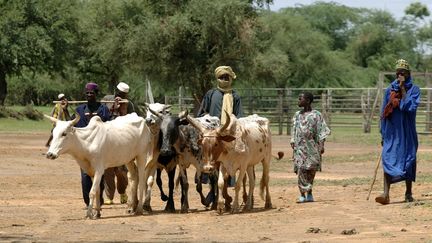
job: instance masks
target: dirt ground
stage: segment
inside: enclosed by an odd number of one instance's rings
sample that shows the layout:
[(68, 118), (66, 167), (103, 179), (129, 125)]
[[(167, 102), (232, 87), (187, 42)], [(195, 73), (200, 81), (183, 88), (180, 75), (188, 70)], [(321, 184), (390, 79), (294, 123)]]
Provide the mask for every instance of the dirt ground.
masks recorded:
[[(102, 216), (99, 220), (89, 220), (84, 218), (85, 214), (81, 193), (79, 168), (76, 162), (68, 155), (64, 155), (56, 160), (48, 160), (43, 155), (48, 134), (15, 134), (1, 133), (0, 138), (0, 242), (35, 242), (94, 241), (117, 242), (257, 242), (261, 241), (274, 242), (432, 242), (432, 166), (430, 161), (419, 161), (417, 170), (419, 179), (414, 185), (414, 196), (417, 200), (412, 203), (404, 203), (404, 183), (399, 183), (392, 186), (391, 195), (391, 204), (384, 206), (374, 203), (374, 197), (378, 195), (382, 187), (381, 169), (370, 200), (366, 200), (376, 161), (363, 162), (359, 159), (363, 154), (378, 153), (379, 147), (351, 145), (347, 143), (327, 143), (324, 158), (323, 172), (317, 173), (314, 194), (316, 202), (301, 204), (296, 203), (298, 192), (295, 175), (289, 162), (291, 155), (287, 137), (273, 136), (273, 151), (285, 151), (286, 160), (275, 162), (270, 177), (273, 209), (263, 210), (264, 202), (259, 198), (258, 187), (255, 188), (255, 206), (252, 212), (233, 214), (227, 213), (220, 215), (203, 207), (200, 203), (191, 178), (189, 195), (191, 211), (186, 214), (170, 214), (163, 211), (164, 205), (159, 198), (157, 188), (153, 189), (152, 207), (155, 213), (138, 216), (126, 215), (125, 206), (120, 204), (117, 193), (113, 205), (103, 205)], [(334, 163), (325, 157), (333, 158), (340, 155), (351, 159)], [(175, 193), (176, 208), (179, 209), (179, 192)], [(420, 147), (420, 153), (432, 153), (428, 148)], [(257, 176), (259, 180), (261, 171), (257, 167)], [(234, 194), (231, 188), (230, 195)]]

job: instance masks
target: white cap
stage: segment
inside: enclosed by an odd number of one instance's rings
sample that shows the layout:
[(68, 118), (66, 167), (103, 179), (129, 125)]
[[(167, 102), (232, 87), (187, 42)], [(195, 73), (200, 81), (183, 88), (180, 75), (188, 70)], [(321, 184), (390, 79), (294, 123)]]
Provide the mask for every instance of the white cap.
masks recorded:
[(129, 92), (129, 87), (126, 83), (122, 82), (121, 82), (117, 85), (117, 89), (122, 92), (127, 93)]
[(58, 100), (60, 100), (66, 96), (62, 93), (58, 95)]

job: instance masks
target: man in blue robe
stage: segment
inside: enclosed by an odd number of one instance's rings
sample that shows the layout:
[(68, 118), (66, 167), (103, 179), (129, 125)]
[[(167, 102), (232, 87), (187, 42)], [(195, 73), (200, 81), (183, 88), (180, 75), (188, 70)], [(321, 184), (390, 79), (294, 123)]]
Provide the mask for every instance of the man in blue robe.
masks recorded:
[(420, 102), (420, 90), (418, 86), (414, 85), (411, 78), (409, 65), (407, 61), (401, 59), (396, 62), (396, 73), (397, 79), (392, 82), (385, 92), (382, 109), (381, 118), (381, 132), (383, 148), (382, 149), (382, 162), (384, 173), (384, 193), (374, 199), (375, 201), (382, 204), (388, 204), (390, 201), (389, 193), (391, 184), (402, 181), (406, 182), (405, 202), (411, 202), (414, 200), (412, 196), (412, 182), (415, 181), (416, 173), (416, 156), (418, 145), (418, 141), (416, 129), (416, 114), (417, 108)]

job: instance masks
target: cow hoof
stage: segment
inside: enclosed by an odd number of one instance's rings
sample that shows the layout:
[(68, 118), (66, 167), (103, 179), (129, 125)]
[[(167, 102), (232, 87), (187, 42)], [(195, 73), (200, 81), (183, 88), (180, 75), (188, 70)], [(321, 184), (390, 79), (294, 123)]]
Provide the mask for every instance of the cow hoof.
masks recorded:
[(180, 212), (183, 213), (188, 213), (189, 209), (189, 207), (182, 207)]
[(271, 209), (272, 207), (272, 203), (270, 202), (266, 202), (265, 205), (265, 209)]
[(246, 211), (251, 211), (252, 210), (252, 206), (246, 204), (243, 209), (243, 211), (248, 212)]
[(152, 209), (150, 205), (144, 205), (143, 208), (143, 210), (149, 212), (149, 213), (152, 212)]
[(239, 209), (240, 208), (236, 207), (232, 209), (231, 212), (232, 214), (236, 214), (239, 213)]
[(209, 207), (211, 203), (212, 202), (205, 200), (207, 199), (202, 198), (201, 201), (201, 202), (205, 207)]
[(232, 197), (228, 196), (225, 200), (225, 204), (228, 205), (226, 204), (230, 205), (233, 200)]
[(219, 215), (222, 215), (224, 212), (224, 208), (218, 208), (217, 211)]
[(169, 197), (165, 195), (161, 195), (161, 200), (165, 202), (168, 201)]
[(210, 209), (213, 210), (217, 210), (217, 204), (215, 203), (213, 203)]
[(230, 203), (225, 202), (225, 211), (228, 212), (232, 211), (232, 208)]
[(171, 213), (175, 213), (176, 212), (175, 208), (167, 207), (163, 210), (166, 212)]

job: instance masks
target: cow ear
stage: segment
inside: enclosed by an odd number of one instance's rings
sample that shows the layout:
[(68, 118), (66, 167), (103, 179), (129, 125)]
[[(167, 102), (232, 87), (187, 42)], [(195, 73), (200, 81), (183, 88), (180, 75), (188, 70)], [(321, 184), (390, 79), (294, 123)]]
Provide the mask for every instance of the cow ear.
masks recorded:
[(230, 142), (236, 139), (235, 137), (230, 135), (225, 135), (227, 136), (220, 136), (220, 139), (226, 142)]
[(71, 127), (71, 133), (75, 133), (76, 129), (75, 127)]

